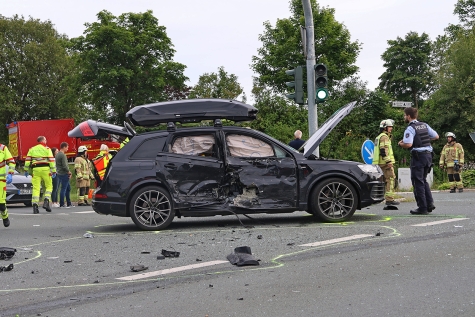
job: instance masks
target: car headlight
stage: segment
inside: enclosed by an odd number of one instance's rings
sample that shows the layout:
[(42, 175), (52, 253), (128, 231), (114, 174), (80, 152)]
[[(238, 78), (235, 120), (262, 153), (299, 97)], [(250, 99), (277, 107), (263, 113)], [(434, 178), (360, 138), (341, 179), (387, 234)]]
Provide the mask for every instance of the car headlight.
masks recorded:
[(365, 164), (361, 164), (357, 166), (363, 171), (363, 172), (367, 174), (372, 173), (380, 173), (382, 172), (379, 166), (375, 165)]

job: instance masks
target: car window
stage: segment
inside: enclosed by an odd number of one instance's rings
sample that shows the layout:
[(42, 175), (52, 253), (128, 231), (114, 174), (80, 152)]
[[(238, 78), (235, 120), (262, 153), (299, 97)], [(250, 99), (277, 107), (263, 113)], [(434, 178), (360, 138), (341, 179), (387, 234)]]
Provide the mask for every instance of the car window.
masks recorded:
[(236, 157), (274, 157), (274, 151), (271, 145), (259, 139), (249, 136), (245, 135), (233, 134), (227, 134), (226, 137), (226, 142), (228, 150), (231, 156)]
[(148, 139), (139, 145), (139, 146), (134, 152), (131, 157), (131, 159), (155, 159), (157, 155), (157, 153), (163, 151), (163, 149), (166, 139), (165, 137), (158, 137), (154, 138)]
[(215, 148), (215, 139), (214, 135), (210, 134), (203, 134), (201, 135), (195, 135), (179, 136), (175, 138), (170, 146), (170, 152), (172, 153), (188, 155), (197, 156), (206, 156), (215, 157), (216, 155), (214, 150)]

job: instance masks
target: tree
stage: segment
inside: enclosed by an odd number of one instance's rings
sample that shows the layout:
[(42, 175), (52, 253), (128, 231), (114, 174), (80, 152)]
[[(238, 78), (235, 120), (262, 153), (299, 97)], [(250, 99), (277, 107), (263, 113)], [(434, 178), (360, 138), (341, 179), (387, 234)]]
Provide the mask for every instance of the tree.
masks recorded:
[(233, 74), (229, 74), (225, 71), (223, 66), (218, 68), (218, 73), (206, 73), (200, 76), (197, 84), (193, 88), (192, 92), (190, 94), (189, 98), (214, 98), (231, 99), (235, 99), (243, 92), (243, 88), (238, 82), (237, 76)]
[(106, 10), (97, 13), (98, 22), (86, 23), (85, 35), (71, 40), (70, 45), (71, 52), (78, 54), (76, 59), (78, 71), (75, 81), (80, 92), (82, 102), (91, 105), (93, 110), (98, 114), (107, 115), (106, 120), (112, 123), (121, 123), (125, 118), (126, 112), (136, 105), (168, 100), (171, 86), (179, 90), (186, 90), (184, 83), (188, 78), (184, 76), (185, 65), (173, 61), (174, 51), (172, 42), (166, 33), (165, 27), (159, 25), (151, 10), (144, 13), (126, 13), (116, 17)]
[(404, 39), (399, 37), (395, 40), (388, 40), (389, 46), (382, 56), (386, 70), (379, 78), (381, 81), (379, 87), (387, 93), (392, 95), (399, 100), (412, 100), (416, 108), (417, 108), (421, 99), (433, 91), (434, 86), (433, 79), (432, 64), (431, 60), (432, 46), (429, 36), (425, 33), (419, 36), (416, 32), (409, 32)]
[[(5, 124), (16, 120), (49, 119), (61, 118), (67, 116), (69, 117), (74, 114), (72, 104), (62, 100), (68, 88), (64, 82), (65, 77), (71, 72), (70, 60), (62, 43), (66, 40), (65, 36), (58, 34), (50, 21), (42, 21), (31, 18), (27, 20), (16, 15), (11, 18), (0, 16), (0, 103), (2, 111), (0, 111), (0, 121)], [(0, 128), (0, 140), (6, 141), (8, 131)]]
[[(253, 56), (251, 66), (254, 72), (258, 74), (254, 81), (253, 93), (265, 90), (270, 90), (276, 93), (284, 93), (287, 89), (285, 82), (291, 81), (285, 70), (291, 69), (299, 65), (307, 65), (302, 50), (300, 27), (305, 25), (304, 13), (301, 0), (290, 0), (291, 17), (287, 19), (278, 19), (274, 28), (269, 21), (264, 23), (264, 33), (260, 35), (259, 39), (262, 43), (262, 47), (258, 49), (258, 56)], [(315, 42), (315, 55), (317, 61), (325, 63), (328, 69), (328, 75), (331, 88), (332, 82), (344, 79), (356, 73), (358, 69), (354, 64), (358, 55), (361, 44), (357, 41), (351, 42), (349, 32), (344, 25), (336, 21), (334, 15), (334, 9), (328, 8), (320, 8), (315, 0), (311, 0), (311, 6), (313, 11)]]

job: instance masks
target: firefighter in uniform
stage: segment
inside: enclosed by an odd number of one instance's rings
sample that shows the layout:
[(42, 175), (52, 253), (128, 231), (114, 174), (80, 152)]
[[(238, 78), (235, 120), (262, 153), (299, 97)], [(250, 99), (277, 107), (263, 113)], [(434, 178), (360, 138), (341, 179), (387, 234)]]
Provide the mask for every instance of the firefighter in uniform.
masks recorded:
[(45, 185), (44, 199), (42, 207), (48, 212), (51, 212), (50, 201), (52, 190), (52, 178), (56, 177), (55, 159), (50, 148), (46, 146), (47, 141), (45, 136), (40, 136), (36, 139), (39, 144), (29, 149), (25, 162), (25, 176), (28, 176), (30, 171), (32, 175), (32, 182), (33, 190), (32, 197), (33, 213), (35, 214), (39, 213), (38, 203), (39, 204), (41, 186), (42, 180)]
[(450, 183), (450, 193), (455, 193), (458, 187), (459, 194), (463, 192), (463, 185), (461, 176), (460, 171), (464, 163), (464, 151), (462, 145), (456, 141), (456, 137), (454, 133), (448, 131), (445, 135), (447, 139), (447, 144), (443, 148), (440, 156), (439, 165), (441, 169), (445, 167), (447, 171), (449, 183)]
[(78, 149), (78, 153), (74, 163), (76, 175), (76, 186), (79, 192), (78, 195), (78, 206), (90, 206), (86, 198), (88, 194), (90, 185), (90, 180), (95, 178), (92, 172), (92, 167), (90, 162), (87, 158), (87, 146), (80, 146)]
[[(10, 221), (8, 217), (8, 211), (6, 205), (6, 184), (10, 184), (12, 181), (12, 176), (14, 173), (15, 166), (15, 162), (8, 148), (4, 145), (0, 143), (0, 215), (3, 221), (3, 225), (7, 228), (10, 224)], [(7, 164), (8, 166), (8, 174), (7, 171)]]
[(106, 144), (102, 144), (100, 148), (100, 153), (92, 160), (95, 168), (96, 173), (97, 171), (96, 180), (96, 187), (99, 187), (101, 184), (103, 179), (109, 162), (112, 158), (112, 154), (109, 153), (109, 149), (107, 145)]
[(384, 174), (385, 182), (385, 195), (386, 205), (390, 206), (393, 205), (399, 205), (400, 203), (394, 200), (394, 184), (396, 176), (395, 177), (394, 167), (395, 161), (391, 142), (392, 137), (391, 133), (394, 125), (394, 120), (390, 119), (387, 119), (380, 122), (380, 133), (377, 137), (375, 141), (374, 157), (373, 162), (374, 165), (379, 165), (382, 170)]

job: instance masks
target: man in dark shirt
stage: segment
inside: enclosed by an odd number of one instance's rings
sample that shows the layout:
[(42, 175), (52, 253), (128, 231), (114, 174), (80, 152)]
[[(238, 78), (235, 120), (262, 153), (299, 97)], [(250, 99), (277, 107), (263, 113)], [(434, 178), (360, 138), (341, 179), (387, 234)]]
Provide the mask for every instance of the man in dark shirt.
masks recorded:
[(296, 130), (294, 134), (295, 138), (295, 139), (290, 142), (289, 143), (288, 145), (297, 150), (305, 143), (305, 142), (306, 141), (301, 139), (302, 135), (302, 133), (300, 130)]
[[(55, 157), (58, 179), (59, 177), (59, 182), (58, 186), (60, 195), (60, 207), (67, 208), (74, 207), (71, 202), (70, 195), (71, 186), (69, 181), (71, 177), (71, 173), (69, 169), (67, 158), (65, 153), (67, 152), (69, 147), (67, 142), (62, 142), (60, 146), (60, 150), (58, 152)], [(65, 202), (65, 197), (66, 199), (66, 205)]]

